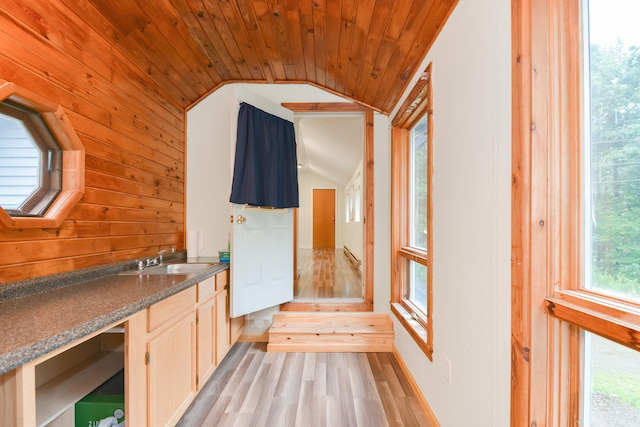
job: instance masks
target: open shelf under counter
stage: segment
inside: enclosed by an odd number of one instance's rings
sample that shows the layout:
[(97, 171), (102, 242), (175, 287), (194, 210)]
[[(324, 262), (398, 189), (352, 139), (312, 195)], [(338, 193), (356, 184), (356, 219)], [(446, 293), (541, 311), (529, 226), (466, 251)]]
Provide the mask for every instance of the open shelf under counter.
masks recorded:
[(36, 383), (36, 426), (51, 426), (58, 425), (57, 418), (67, 419), (68, 411), (73, 411), (76, 403), (124, 368), (124, 339), (123, 328), (118, 327), (108, 330), (57, 355), (38, 364), (35, 369)]

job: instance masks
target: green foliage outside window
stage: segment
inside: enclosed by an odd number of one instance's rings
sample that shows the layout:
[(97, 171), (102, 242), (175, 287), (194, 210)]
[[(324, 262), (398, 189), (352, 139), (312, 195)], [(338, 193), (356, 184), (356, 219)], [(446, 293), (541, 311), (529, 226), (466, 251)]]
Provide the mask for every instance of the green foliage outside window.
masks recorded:
[(620, 293), (626, 296), (640, 299), (640, 48), (625, 46), (619, 41), (613, 45), (604, 47), (592, 44), (590, 48), (591, 91), (591, 207), (590, 218), (592, 238), (592, 288), (598, 288)]

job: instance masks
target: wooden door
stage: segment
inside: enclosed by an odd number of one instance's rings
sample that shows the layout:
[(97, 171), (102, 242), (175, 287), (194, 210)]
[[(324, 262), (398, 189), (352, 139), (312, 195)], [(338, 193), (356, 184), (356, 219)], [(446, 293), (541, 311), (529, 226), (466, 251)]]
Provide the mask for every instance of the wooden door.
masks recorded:
[(335, 189), (313, 189), (313, 248), (335, 248)]

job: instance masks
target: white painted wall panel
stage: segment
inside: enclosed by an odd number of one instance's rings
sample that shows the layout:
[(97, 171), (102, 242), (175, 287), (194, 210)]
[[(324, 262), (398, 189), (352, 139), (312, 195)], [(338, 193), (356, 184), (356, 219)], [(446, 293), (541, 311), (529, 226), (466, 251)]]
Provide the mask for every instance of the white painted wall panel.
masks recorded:
[(232, 134), (231, 123), (237, 120), (237, 110), (233, 108), (235, 103), (232, 87), (224, 86), (210, 95), (187, 112), (186, 209), (186, 230), (192, 229), (204, 232), (204, 249), (200, 255), (209, 256), (217, 256), (219, 250), (226, 249), (231, 227), (230, 219), (231, 211), (230, 197), (232, 167), (231, 140), (236, 138)]
[[(509, 426), (510, 366), (510, 283), (511, 93), (510, 2), (506, 0), (459, 1), (459, 3), (424, 61), (421, 70), (433, 61), (434, 155), (433, 211), (434, 229), (434, 361), (430, 362), (396, 321), (396, 345), (439, 420), (442, 426)], [(445, 381), (446, 359), (452, 364), (452, 383)]]

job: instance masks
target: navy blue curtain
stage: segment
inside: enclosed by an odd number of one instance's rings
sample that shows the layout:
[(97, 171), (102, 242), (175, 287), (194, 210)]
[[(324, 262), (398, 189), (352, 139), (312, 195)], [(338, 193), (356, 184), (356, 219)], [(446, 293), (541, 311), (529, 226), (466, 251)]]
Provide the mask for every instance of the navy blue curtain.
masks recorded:
[(247, 204), (255, 206), (266, 206), (278, 208), (299, 207), (297, 163), (295, 136), (293, 123), (267, 113), (248, 104), (242, 103), (239, 110), (234, 170), (230, 201), (237, 204)]

